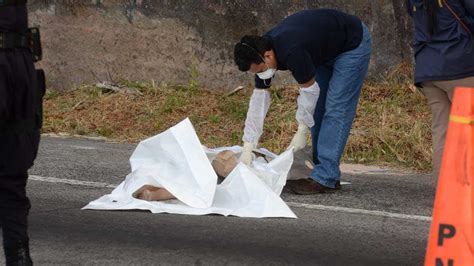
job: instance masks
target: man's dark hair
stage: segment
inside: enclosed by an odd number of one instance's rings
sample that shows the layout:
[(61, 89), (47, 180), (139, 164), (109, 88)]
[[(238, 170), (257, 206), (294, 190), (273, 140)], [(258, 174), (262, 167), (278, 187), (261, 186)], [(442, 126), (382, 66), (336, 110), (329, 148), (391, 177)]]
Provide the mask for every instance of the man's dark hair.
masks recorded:
[(264, 37), (252, 35), (246, 35), (235, 45), (234, 50), (234, 60), (238, 67), (240, 71), (249, 71), (251, 63), (259, 64), (263, 62), (263, 56), (265, 52), (271, 50), (273, 47), (270, 39)]

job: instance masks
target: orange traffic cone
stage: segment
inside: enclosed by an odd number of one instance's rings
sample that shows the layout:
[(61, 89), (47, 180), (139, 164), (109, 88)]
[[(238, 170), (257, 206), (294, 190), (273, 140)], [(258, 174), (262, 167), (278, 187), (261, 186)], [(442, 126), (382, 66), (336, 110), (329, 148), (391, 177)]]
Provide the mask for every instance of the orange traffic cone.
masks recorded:
[(425, 262), (425, 266), (474, 266), (474, 88), (456, 88), (453, 101), (441, 168), (433, 212), (433, 217)]

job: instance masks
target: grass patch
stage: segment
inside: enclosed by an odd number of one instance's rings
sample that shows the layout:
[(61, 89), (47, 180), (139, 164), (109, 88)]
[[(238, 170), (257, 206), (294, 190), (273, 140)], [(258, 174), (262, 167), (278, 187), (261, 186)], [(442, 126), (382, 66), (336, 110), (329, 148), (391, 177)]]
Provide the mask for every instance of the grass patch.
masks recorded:
[[(211, 147), (241, 144), (243, 130), (251, 89), (246, 89), (226, 98), (222, 92), (198, 88), (194, 81), (195, 72), (187, 86), (158, 86), (153, 82), (120, 81), (120, 85), (137, 89), (142, 94), (104, 93), (94, 86), (86, 86), (64, 93), (48, 91), (45, 103), (44, 132), (102, 136), (125, 142), (136, 142), (159, 133), (189, 116), (203, 144)], [(372, 164), (384, 164), (407, 167), (419, 170), (429, 170), (431, 166), (430, 114), (423, 95), (411, 86), (411, 69), (405, 65), (400, 65), (381, 79), (367, 81), (364, 86), (352, 132), (347, 145), (343, 159), (346, 162)], [(261, 146), (278, 153), (285, 150), (297, 128), (295, 118), (297, 90), (295, 87), (272, 88), (272, 103), (265, 125), (265, 131), (261, 139)]]
[(407, 65), (400, 65), (387, 74), (383, 79), (377, 81), (373, 80), (367, 81), (363, 89), (357, 114), (353, 127), (353, 133), (349, 140), (344, 157), (346, 161), (362, 163), (383, 162), (399, 165), (420, 170), (430, 170), (432, 153), (430, 128), (431, 122), (431, 115), (424, 97), (421, 92), (412, 85), (411, 68)]

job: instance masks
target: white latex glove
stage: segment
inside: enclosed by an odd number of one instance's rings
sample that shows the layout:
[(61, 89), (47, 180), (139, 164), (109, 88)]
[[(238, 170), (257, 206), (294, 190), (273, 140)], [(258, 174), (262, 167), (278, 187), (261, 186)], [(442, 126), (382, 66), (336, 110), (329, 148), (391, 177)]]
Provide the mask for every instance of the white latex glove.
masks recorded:
[(295, 152), (302, 149), (307, 145), (307, 140), (309, 132), (310, 133), (309, 129), (306, 125), (302, 124), (299, 124), (298, 129), (291, 142), (287, 149), (288, 150), (292, 148), (294, 148), (293, 152)]
[(318, 83), (314, 81), (314, 84), (309, 87), (305, 88), (300, 88), (297, 103), (298, 106), (296, 114), (296, 120), (301, 124), (307, 125), (310, 128), (314, 126), (314, 121), (313, 116), (318, 99), (319, 98), (320, 90)]
[(240, 161), (245, 164), (249, 166), (253, 160), (255, 155), (252, 153), (253, 149), (257, 146), (255, 144), (248, 142), (244, 142), (242, 153), (240, 157)]
[(243, 142), (258, 143), (263, 131), (264, 120), (267, 114), (271, 101), (271, 97), (270, 92), (266, 89), (254, 89), (253, 93), (250, 99), (249, 106), (247, 113), (243, 137)]

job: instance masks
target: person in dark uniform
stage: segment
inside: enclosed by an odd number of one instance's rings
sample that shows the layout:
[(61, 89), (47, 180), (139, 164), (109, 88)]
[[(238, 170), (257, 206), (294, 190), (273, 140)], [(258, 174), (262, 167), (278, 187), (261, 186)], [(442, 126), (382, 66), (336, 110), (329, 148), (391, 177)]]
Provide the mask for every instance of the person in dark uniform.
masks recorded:
[(38, 80), (38, 76), (34, 66), (33, 54), (30, 48), (26, 1), (0, 0), (0, 224), (3, 234), (3, 246), (7, 265), (33, 265), (29, 253), (29, 242), (27, 226), (27, 219), (30, 207), (30, 203), (25, 190), (28, 177), (27, 171), (32, 165), (37, 154), (40, 138), (40, 114), (42, 93)]

